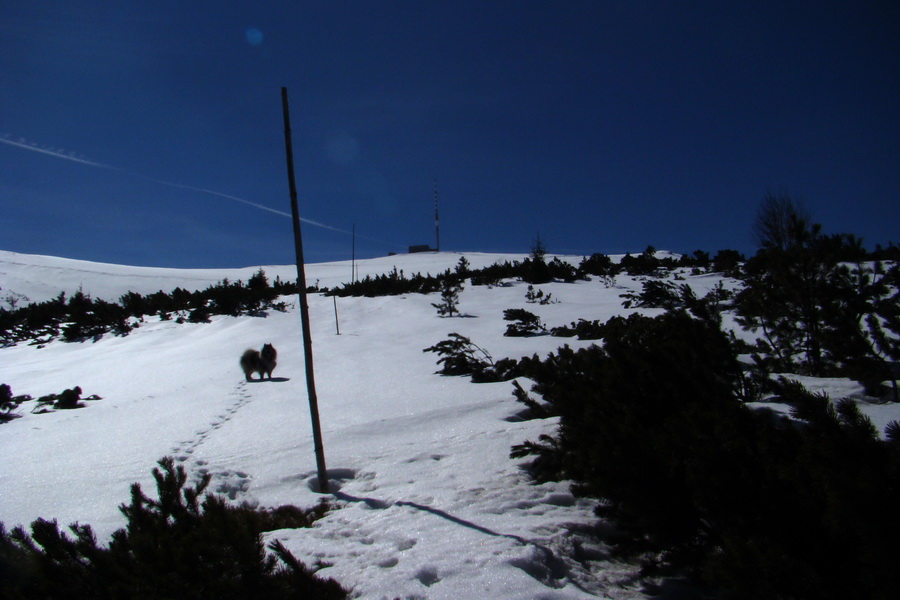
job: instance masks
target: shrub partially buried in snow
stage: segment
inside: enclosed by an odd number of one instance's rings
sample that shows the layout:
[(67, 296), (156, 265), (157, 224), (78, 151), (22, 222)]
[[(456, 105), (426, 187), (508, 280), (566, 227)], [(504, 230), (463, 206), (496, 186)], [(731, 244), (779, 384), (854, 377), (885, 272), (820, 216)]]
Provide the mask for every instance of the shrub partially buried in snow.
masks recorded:
[(277, 541), (268, 546), (273, 554), (267, 553), (261, 535), (264, 531), (287, 527), (308, 527), (329, 509), (324, 505), (306, 512), (291, 506), (264, 512), (229, 505), (214, 494), (199, 500), (209, 482), (208, 476), (193, 487), (187, 485), (187, 473), (170, 458), (164, 458), (154, 471), (159, 499), (148, 498), (137, 483), (132, 486), (130, 503), (120, 507), (129, 524), (113, 534), (109, 547), (99, 545), (90, 525), (71, 524), (72, 539), (54, 521), (39, 519), (32, 523), (30, 536), (21, 526), (8, 533), (0, 523), (0, 598), (193, 598), (266, 599), (311, 598), (331, 600), (347, 598), (347, 592), (335, 581), (318, 577)]

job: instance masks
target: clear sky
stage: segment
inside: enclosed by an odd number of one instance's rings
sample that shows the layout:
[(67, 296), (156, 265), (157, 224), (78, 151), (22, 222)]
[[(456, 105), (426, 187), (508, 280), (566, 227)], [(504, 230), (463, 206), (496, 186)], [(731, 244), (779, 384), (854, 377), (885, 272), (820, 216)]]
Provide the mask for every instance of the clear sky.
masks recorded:
[(752, 255), (751, 223), (766, 192), (794, 194), (828, 233), (855, 233), (870, 246), (900, 241), (900, 8), (896, 1), (748, 1), (318, 0), (101, 2), (70, 0), (22, 2), (0, 0), (0, 249), (137, 265), (192, 267), (230, 267), (290, 263), (294, 257), (284, 144), (280, 87), (288, 88), (305, 252), (309, 262), (349, 259), (354, 226), (357, 257), (379, 256), (434, 242), (434, 182), (439, 190), (442, 250), (527, 252), (538, 234), (550, 253), (640, 252), (648, 245), (679, 252), (733, 248)]

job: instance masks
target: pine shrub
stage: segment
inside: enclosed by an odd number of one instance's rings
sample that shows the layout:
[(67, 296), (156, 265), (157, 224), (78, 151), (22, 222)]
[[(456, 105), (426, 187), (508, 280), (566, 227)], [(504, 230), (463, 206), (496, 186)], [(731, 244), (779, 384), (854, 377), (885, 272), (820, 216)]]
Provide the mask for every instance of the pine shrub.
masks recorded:
[(0, 597), (13, 600), (30, 598), (63, 599), (200, 599), (216, 598), (221, 600), (311, 598), (326, 600), (347, 598), (348, 594), (336, 581), (319, 578), (277, 541), (270, 544), (268, 554), (260, 536), (270, 527), (307, 526), (328, 509), (324, 505), (306, 513), (295, 508), (264, 512), (228, 505), (222, 498), (208, 494), (201, 500), (209, 478), (189, 487), (185, 470), (166, 457), (153, 472), (159, 498), (148, 498), (137, 483), (132, 486), (131, 502), (121, 507), (128, 526), (115, 532), (108, 547), (101, 547), (89, 525), (75, 524), (69, 527), (72, 537), (60, 529), (57, 522), (39, 519), (32, 523), (30, 536), (22, 527), (8, 533), (0, 523)]
[(546, 328), (543, 324), (538, 316), (524, 309), (506, 309), (504, 312), (504, 320), (511, 321), (508, 325), (504, 335), (510, 337), (524, 337), (538, 335), (546, 332)]
[(146, 316), (155, 315), (164, 320), (169, 320), (172, 313), (179, 314), (178, 322), (205, 323), (215, 314), (237, 316), (245, 314), (263, 316), (266, 309), (285, 310), (285, 305), (274, 301), (280, 296), (296, 291), (296, 285), (275, 280), (271, 285), (261, 268), (245, 285), (241, 281), (231, 282), (227, 278), (203, 290), (191, 292), (177, 287), (169, 293), (161, 291), (144, 296), (130, 291), (120, 297), (117, 304), (92, 298), (80, 289), (68, 299), (63, 291), (56, 299), (10, 310), (0, 309), (0, 345), (9, 346), (29, 339), (41, 344), (61, 336), (66, 342), (82, 342), (89, 339), (95, 340), (109, 332), (118, 335), (127, 335)]
[(544, 360), (522, 360), (519, 372), (534, 381), (533, 391), (542, 397), (541, 410), (560, 418), (557, 433), (513, 447), (513, 458), (533, 457), (532, 472), (537, 480), (573, 480), (575, 493), (599, 499), (597, 514), (615, 523), (614, 548), (622, 556), (641, 557), (648, 573), (687, 573), (727, 598), (892, 598), (897, 594), (892, 576), (900, 527), (900, 423), (888, 426), (889, 441), (879, 440), (874, 427), (850, 401), (834, 404), (786, 381), (777, 385), (778, 399), (795, 407), (792, 420), (747, 407), (743, 371), (726, 336), (714, 324), (676, 311), (653, 319), (638, 315), (612, 318), (604, 327), (603, 344), (575, 351), (565, 346)]
[(583, 259), (579, 265), (578, 270), (582, 275), (592, 275), (607, 278), (615, 277), (621, 270), (621, 266), (613, 262), (609, 256), (602, 254), (596, 253), (588, 257)]
[(449, 376), (464, 375), (470, 375), (476, 372), (481, 371), (493, 365), (493, 359), (489, 353), (475, 344), (467, 337), (457, 333), (449, 333), (450, 338), (423, 350), (423, 352), (436, 352), (440, 357), (437, 362), (442, 368), (436, 373)]
[(683, 308), (683, 303), (679, 293), (678, 285), (667, 281), (655, 280), (647, 280), (642, 283), (642, 289), (640, 293), (630, 292), (620, 295), (626, 300), (621, 304), (625, 308), (662, 308), (668, 310)]
[(789, 372), (820, 377), (849, 376), (862, 383), (870, 395), (887, 396), (884, 382), (891, 381), (892, 399), (898, 400), (896, 364), (900, 359), (900, 346), (897, 342), (900, 326), (898, 303), (900, 283), (896, 264), (886, 270), (880, 262), (865, 262), (874, 256), (865, 250), (860, 239), (848, 234), (825, 235), (791, 197), (769, 196), (764, 202), (757, 218), (756, 230), (762, 248), (744, 265), (744, 287), (737, 295), (735, 304), (741, 325), (760, 334), (754, 357), (762, 372)]
[(458, 313), (459, 296), (464, 288), (461, 281), (458, 277), (451, 275), (449, 271), (442, 277), (441, 290), (441, 303), (432, 303), (432, 306), (436, 308), (439, 315), (442, 316), (452, 317)]
[(7, 384), (0, 384), (0, 423), (4, 423), (16, 418), (17, 414), (12, 413), (24, 402), (32, 400), (31, 395), (24, 395), (14, 396), (11, 387)]
[(39, 397), (36, 402), (36, 405), (31, 412), (40, 414), (50, 412), (50, 408), (60, 410), (71, 410), (85, 407), (82, 400), (93, 401), (103, 399), (95, 394), (83, 399), (81, 398), (82, 389), (78, 386), (57, 393), (49, 394)]
[(517, 261), (505, 261), (502, 263), (498, 262), (482, 269), (469, 271), (469, 278), (473, 286), (486, 286), (490, 287), (503, 285), (503, 279), (522, 278), (522, 264)]
[(571, 323), (571, 326), (564, 326), (556, 327), (551, 329), (551, 335), (557, 337), (576, 337), (580, 340), (597, 340), (602, 338), (603, 324), (598, 320), (588, 321), (584, 319), (580, 319), (576, 322)]
[(188, 322), (193, 323), (206, 323), (210, 322), (210, 318), (211, 314), (210, 310), (205, 306), (199, 306), (190, 311), (188, 318)]
[(728, 249), (724, 249), (718, 251), (712, 260), (710, 268), (713, 272), (720, 273), (728, 277), (740, 278), (742, 274), (741, 268), (746, 259), (741, 253), (735, 250)]
[(436, 352), (440, 357), (436, 363), (443, 366), (437, 373), (443, 375), (451, 376), (470, 375), (473, 383), (482, 383), (506, 381), (519, 376), (519, 361), (507, 358), (500, 359), (495, 361), (488, 351), (478, 346), (468, 338), (457, 333), (450, 333), (450, 338), (423, 350), (425, 352)]
[(555, 256), (547, 265), (547, 270), (551, 280), (559, 280), (568, 283), (572, 283), (579, 279), (585, 278), (575, 267), (568, 263), (563, 261)]
[(654, 277), (663, 275), (665, 271), (671, 271), (679, 266), (679, 260), (671, 257), (662, 258), (656, 257), (657, 251), (651, 244), (639, 255), (626, 254), (619, 262), (619, 268), (623, 271), (632, 276), (652, 276)]
[(559, 303), (552, 298), (552, 293), (545, 294), (542, 289), (535, 290), (533, 285), (529, 284), (525, 295), (526, 303), (545, 305)]

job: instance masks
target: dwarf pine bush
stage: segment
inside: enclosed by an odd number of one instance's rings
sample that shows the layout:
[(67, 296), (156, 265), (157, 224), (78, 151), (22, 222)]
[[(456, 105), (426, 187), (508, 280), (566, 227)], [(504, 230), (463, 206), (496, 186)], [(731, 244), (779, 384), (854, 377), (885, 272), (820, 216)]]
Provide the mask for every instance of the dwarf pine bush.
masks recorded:
[(54, 600), (73, 599), (201, 599), (212, 598), (228, 600), (312, 598), (326, 600), (347, 598), (348, 594), (336, 581), (317, 577), (312, 569), (295, 558), (281, 543), (273, 542), (267, 552), (260, 535), (265, 531), (288, 527), (307, 527), (329, 509), (325, 504), (306, 512), (291, 506), (265, 512), (229, 505), (220, 496), (204, 495), (209, 477), (190, 487), (185, 470), (166, 457), (153, 472), (157, 487), (158, 499), (146, 497), (138, 483), (132, 486), (130, 503), (120, 506), (128, 525), (114, 533), (108, 547), (100, 546), (90, 526), (77, 524), (68, 527), (73, 537), (60, 529), (57, 522), (39, 519), (31, 524), (30, 534), (20, 527), (8, 532), (0, 523), (0, 596), (12, 600), (39, 598)]
[(457, 333), (450, 333), (449, 338), (423, 350), (423, 352), (436, 352), (440, 357), (437, 362), (441, 367), (438, 373), (444, 375), (468, 375), (487, 368), (493, 365), (493, 358), (487, 351), (473, 343), (470, 338)]
[(517, 309), (504, 309), (504, 320), (510, 322), (508, 325), (504, 335), (510, 337), (524, 337), (538, 335), (546, 332), (546, 328), (543, 324), (538, 316), (524, 309)]
[(597, 514), (614, 522), (617, 532), (611, 540), (618, 555), (642, 558), (648, 573), (685, 572), (728, 598), (892, 598), (897, 594), (894, 578), (897, 541), (900, 537), (900, 423), (887, 426), (888, 440), (880, 440), (871, 422), (849, 401), (835, 404), (785, 380), (775, 384), (779, 400), (794, 406), (793, 420), (747, 407), (745, 375), (728, 339), (712, 321), (694, 318), (685, 312), (671, 312), (655, 318), (636, 315), (612, 318), (603, 328), (603, 345), (576, 350), (564, 346), (544, 360), (522, 360), (519, 373), (531, 379), (542, 404), (516, 389), (516, 397), (531, 409), (560, 418), (557, 432), (513, 447), (513, 458), (533, 457), (532, 472), (537, 480), (572, 480), (576, 494), (599, 499)]
[(24, 395), (14, 396), (11, 387), (7, 384), (0, 384), (0, 423), (8, 422), (17, 416), (14, 412), (22, 403), (34, 399), (29, 395)]

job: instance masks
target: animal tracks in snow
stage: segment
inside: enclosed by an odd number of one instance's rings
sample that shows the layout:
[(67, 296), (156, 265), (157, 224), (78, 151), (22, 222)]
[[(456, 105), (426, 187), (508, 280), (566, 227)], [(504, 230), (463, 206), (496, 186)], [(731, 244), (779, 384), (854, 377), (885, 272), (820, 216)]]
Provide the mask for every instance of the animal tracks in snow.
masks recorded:
[(235, 388), (231, 395), (237, 398), (230, 406), (211, 420), (209, 426), (196, 432), (193, 437), (182, 442), (171, 450), (176, 460), (180, 462), (186, 461), (192, 453), (212, 435), (233, 418), (236, 413), (252, 399), (245, 382), (241, 381)]
[[(373, 459), (370, 471), (353, 468), (330, 468), (327, 472), (329, 492), (342, 508), (332, 512), (311, 532), (305, 532), (305, 537), (318, 540), (307, 556), (329, 564), (339, 560), (357, 562), (360, 569), (373, 569), (407, 584), (417, 594), (442, 587), (456, 573), (443, 562), (446, 557), (423, 549), (438, 543), (419, 532), (435, 529), (457, 540), (461, 547), (482, 547), (484, 555), (479, 564), (498, 563), (522, 573), (551, 589), (559, 589), (572, 582), (591, 582), (590, 567), (567, 558), (572, 543), (587, 544), (589, 535), (576, 542), (571, 534), (556, 536), (535, 528), (514, 526), (515, 520), (548, 516), (578, 503), (572, 494), (555, 486), (516, 486), (522, 473), (481, 473), (478, 478), (460, 472), (460, 453), (441, 448), (414, 451), (397, 461), (408, 468), (402, 477), (394, 476), (393, 464), (381, 473), (379, 460)], [(242, 381), (228, 395), (229, 402), (190, 437), (171, 449), (177, 461), (183, 464), (196, 480), (209, 476), (209, 491), (251, 506), (260, 505), (250, 492), (253, 480), (250, 473), (210, 461), (210, 454), (197, 451), (215, 437), (212, 446), (219, 446), (233, 429), (219, 433), (253, 398), (250, 385)], [(312, 493), (321, 493), (317, 471), (305, 471), (281, 478), (280, 484), (303, 483)], [(422, 482), (436, 478), (460, 486), (450, 494), (422, 494)], [(400, 529), (395, 523), (407, 524)]]
[(189, 439), (181, 442), (172, 448), (171, 452), (177, 463), (193, 463), (189, 471), (194, 473), (196, 481), (208, 474), (211, 478), (209, 490), (213, 492), (227, 497), (231, 500), (235, 500), (240, 496), (245, 496), (249, 490), (251, 479), (249, 473), (229, 469), (217, 470), (211, 467), (208, 461), (193, 457), (195, 451), (225, 425), (234, 418), (235, 414), (252, 400), (252, 396), (247, 388), (246, 382), (241, 381), (235, 387), (231, 394), (234, 399), (227, 408), (210, 420), (209, 425), (199, 430)]
[[(497, 559), (539, 581), (551, 589), (561, 588), (573, 577), (578, 566), (568, 564), (559, 552), (558, 545), (537, 531), (532, 531), (534, 539), (504, 532), (479, 523), (497, 515), (535, 515), (556, 507), (567, 507), (576, 504), (571, 494), (535, 486), (526, 494), (511, 494), (508, 487), (501, 483), (491, 490), (480, 487), (460, 491), (454, 502), (441, 502), (430, 496), (419, 501), (370, 497), (368, 492), (379, 492), (376, 473), (345, 468), (333, 468), (327, 473), (332, 495), (348, 506), (327, 516), (327, 527), (316, 528), (316, 536), (324, 543), (312, 554), (317, 560), (328, 562), (338, 556), (349, 554), (369, 568), (404, 571), (402, 577), (427, 589), (439, 584), (449, 573), (436, 556), (430, 556), (417, 564), (421, 556), (412, 559), (407, 552), (419, 544), (419, 539), (384, 524), (395, 520), (410, 524), (410, 515), (416, 520), (441, 519), (446, 534), (463, 540), (474, 534), (473, 543), (493, 548), (493, 556), (506, 555)], [(416, 455), (404, 462), (409, 463), (422, 461), (439, 462), (448, 459), (449, 455), (428, 452)], [(314, 471), (299, 475), (313, 492), (318, 492), (318, 478)], [(362, 521), (350, 507), (360, 508), (377, 513)], [(439, 504), (452, 505), (459, 514), (440, 508)], [(469, 521), (470, 516), (482, 517)]]

